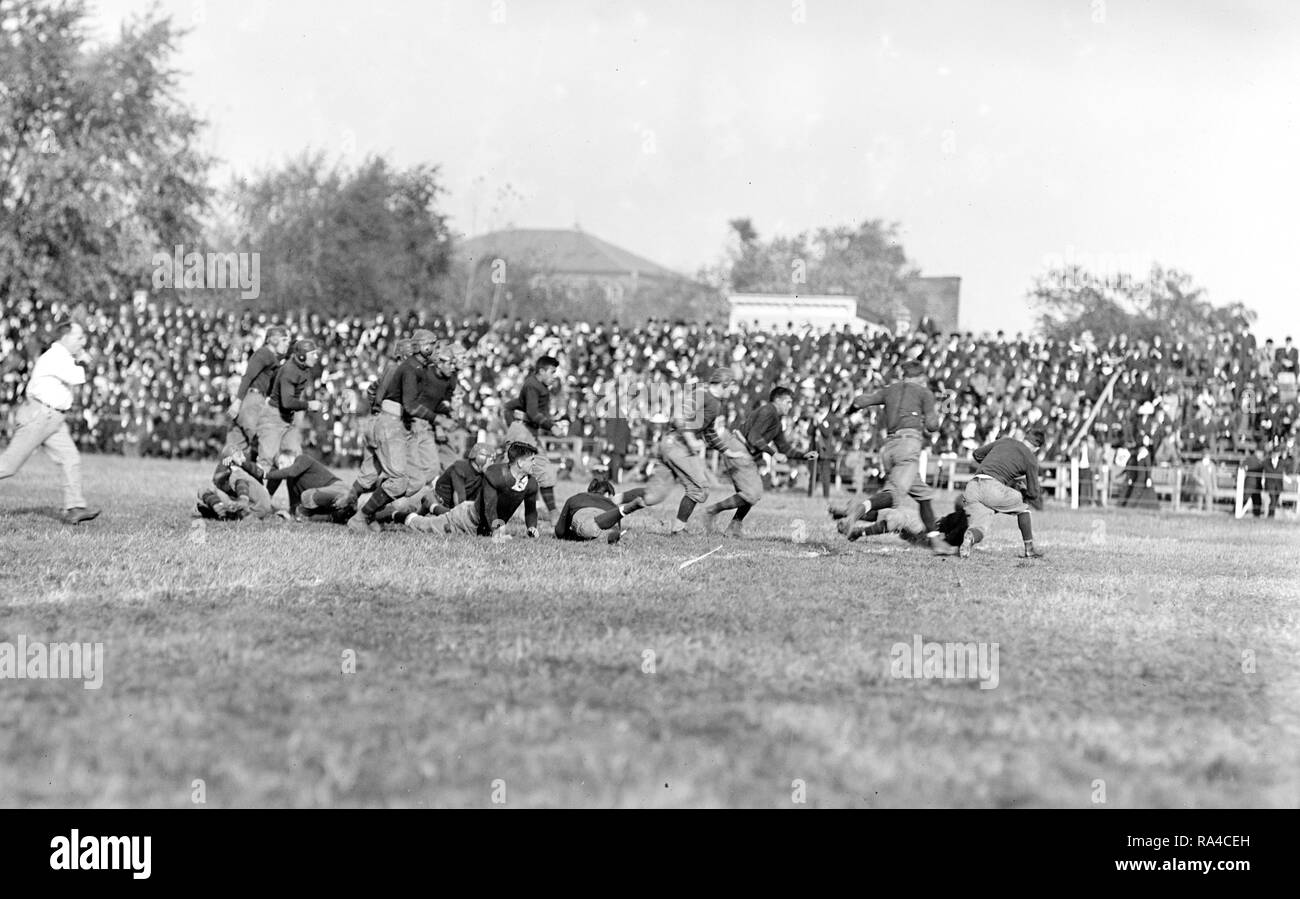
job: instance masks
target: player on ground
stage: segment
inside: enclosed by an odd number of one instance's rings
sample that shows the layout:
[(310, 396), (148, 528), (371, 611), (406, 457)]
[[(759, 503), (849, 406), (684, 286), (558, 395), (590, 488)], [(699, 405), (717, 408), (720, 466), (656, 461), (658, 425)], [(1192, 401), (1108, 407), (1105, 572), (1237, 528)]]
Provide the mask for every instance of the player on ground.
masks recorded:
[[(921, 362), (914, 360), (904, 364), (904, 378), (878, 391), (854, 398), (849, 412), (875, 405), (883, 405), (887, 438), (881, 457), (886, 474), (886, 485), (873, 501), (872, 509), (884, 508), (884, 495), (890, 494), (890, 506), (897, 506), (903, 495), (909, 495), (917, 502), (920, 516), (927, 531), (934, 529), (936, 522), (931, 503), (933, 490), (919, 478), (919, 460), (925, 432), (937, 430), (939, 422), (934, 395), (925, 384), (925, 368)], [(851, 510), (850, 519), (857, 520), (862, 514)]]
[(262, 427), (262, 418), (268, 411), (267, 401), (273, 381), (290, 348), (290, 336), (286, 327), (274, 325), (267, 329), (263, 345), (249, 357), (244, 373), (228, 411), (232, 423), (225, 440), (225, 448), (242, 450), (245, 454), (251, 454), (251, 445)]
[(260, 425), (257, 431), (257, 463), (265, 473), (274, 466), (274, 461), (282, 449), (297, 455), (302, 450), (301, 435), (295, 424), (295, 417), (301, 411), (320, 411), (321, 401), (312, 398), (314, 377), (313, 370), (319, 362), (320, 354), (316, 342), (308, 337), (294, 342), (291, 355), (277, 371), (271, 383), (270, 393), (267, 398), (267, 412), (260, 415)]
[(489, 466), (484, 473), (480, 492), (477, 498), (460, 503), (444, 515), (436, 517), (403, 512), (394, 515), (394, 520), (420, 532), (442, 534), (458, 533), (501, 538), (506, 537), (502, 529), (522, 505), (527, 537), (534, 538), (539, 536), (536, 504), (539, 490), (536, 480), (531, 473), (535, 448), (528, 444), (512, 443), (507, 446), (507, 462)]
[(434, 516), (444, 515), (463, 502), (477, 499), (480, 492), (484, 472), (492, 462), (496, 451), (490, 444), (475, 444), (469, 451), (467, 458), (458, 459), (442, 472), (435, 483), (426, 487), (416, 494), (395, 501), (377, 515), (376, 520), (382, 522), (393, 521), (400, 512)]
[(538, 359), (533, 372), (526, 378), (518, 396), (505, 404), (503, 411), (507, 419), (506, 442), (526, 443), (538, 448), (533, 460), (532, 473), (538, 483), (542, 499), (550, 515), (556, 510), (554, 490), (556, 483), (556, 469), (542, 450), (540, 436), (544, 434), (563, 436), (567, 429), (567, 421), (554, 419), (551, 414), (551, 392), (558, 379), (558, 359), (548, 355)]
[(879, 509), (864, 509), (861, 519), (851, 522), (846, 517), (850, 504), (832, 505), (828, 510), (832, 517), (841, 520), (840, 530), (852, 541), (865, 537), (892, 532), (917, 545), (928, 545), (935, 553), (943, 555), (956, 554), (966, 531), (968, 522), (964, 507), (964, 498), (958, 494), (953, 512), (939, 519), (934, 530), (926, 533), (917, 513), (886, 506)]
[(588, 484), (586, 492), (577, 494), (567, 500), (558, 517), (555, 527), (556, 538), (582, 541), (595, 540), (603, 535), (609, 544), (617, 543), (621, 538), (623, 530), (621, 523), (625, 515), (634, 510), (631, 503), (620, 506), (613, 501), (614, 487), (606, 478), (595, 478)]
[(230, 520), (240, 520), (250, 517), (261, 519), (271, 518), (274, 514), (270, 495), (263, 483), (261, 468), (250, 461), (242, 450), (230, 447), (223, 454), (213, 474), (213, 487), (206, 487), (200, 490), (198, 496), (198, 511), (203, 517)]
[(75, 401), (73, 389), (87, 382), (84, 365), (91, 361), (85, 350), (85, 334), (81, 324), (68, 320), (56, 326), (56, 342), (39, 357), (32, 371), (26, 390), (26, 402), (17, 410), (15, 430), (8, 446), (0, 456), (0, 480), (14, 476), (37, 448), (41, 448), (50, 460), (63, 470), (63, 523), (74, 525), (97, 518), (100, 510), (87, 508), (82, 492), (80, 456), (64, 417)]
[(715, 533), (717, 515), (729, 509), (736, 509), (726, 531), (727, 536), (743, 537), (743, 522), (748, 513), (763, 496), (763, 484), (759, 466), (763, 453), (783, 454), (790, 460), (817, 460), (817, 452), (796, 450), (789, 442), (784, 433), (782, 421), (793, 407), (793, 392), (779, 385), (769, 392), (769, 401), (753, 411), (739, 430), (732, 430), (723, 441), (727, 448), (723, 454), (724, 474), (732, 483), (736, 491), (735, 495), (705, 508), (705, 532)]
[[(1038, 463), (1036, 454), (1046, 441), (1043, 428), (1030, 429), (1024, 442), (1013, 438), (1000, 438), (975, 450), (972, 457), (980, 464), (963, 494), (969, 525), (960, 547), (960, 558), (968, 558), (974, 545), (984, 539), (995, 513), (1016, 515), (1024, 545), (1023, 558), (1042, 558), (1042, 554), (1034, 549), (1030, 507), (1041, 508), (1041, 488), (1038, 481)], [(1025, 486), (1023, 491), (1016, 486), (1019, 478), (1024, 478)]]
[(691, 392), (659, 442), (658, 451), (660, 463), (647, 486), (626, 491), (619, 497), (619, 501), (639, 503), (634, 508), (654, 506), (663, 503), (675, 482), (683, 486), (684, 492), (669, 534), (676, 535), (684, 531), (694, 508), (707, 500), (709, 479), (704, 457), (707, 447), (725, 453), (726, 447), (718, 428), (724, 416), (725, 400), (739, 391), (729, 368), (717, 368), (710, 374), (708, 388), (697, 388)]
[(326, 515), (335, 516), (335, 502), (348, 491), (342, 480), (319, 461), (303, 453), (296, 455), (282, 450), (276, 461), (278, 466), (266, 475), (270, 495), (274, 496), (281, 482), (285, 482), (289, 497), (289, 510), (291, 515), (311, 516)]

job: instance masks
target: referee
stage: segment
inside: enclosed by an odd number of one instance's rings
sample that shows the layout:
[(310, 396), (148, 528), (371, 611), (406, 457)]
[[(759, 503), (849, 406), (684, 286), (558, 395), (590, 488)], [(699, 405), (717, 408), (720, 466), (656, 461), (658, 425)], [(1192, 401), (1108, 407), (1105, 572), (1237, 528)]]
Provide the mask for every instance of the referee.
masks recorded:
[(16, 428), (9, 445), (0, 456), (0, 480), (13, 476), (38, 447), (63, 471), (64, 523), (74, 525), (97, 518), (100, 510), (87, 508), (82, 494), (80, 456), (71, 436), (65, 417), (74, 401), (73, 389), (86, 383), (85, 364), (91, 361), (85, 351), (85, 332), (79, 323), (65, 320), (56, 326), (57, 341), (35, 362), (26, 390), (26, 401), (18, 410), (15, 420)]

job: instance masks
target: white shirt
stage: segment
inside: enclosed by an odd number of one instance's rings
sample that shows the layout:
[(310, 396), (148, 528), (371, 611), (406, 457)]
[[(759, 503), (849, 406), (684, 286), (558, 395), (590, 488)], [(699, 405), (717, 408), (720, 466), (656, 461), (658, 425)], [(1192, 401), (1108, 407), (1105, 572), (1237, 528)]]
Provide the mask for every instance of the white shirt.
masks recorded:
[(67, 411), (73, 403), (72, 387), (84, 384), (86, 380), (85, 370), (76, 362), (63, 344), (57, 342), (38, 358), (27, 387), (27, 396), (60, 411)]

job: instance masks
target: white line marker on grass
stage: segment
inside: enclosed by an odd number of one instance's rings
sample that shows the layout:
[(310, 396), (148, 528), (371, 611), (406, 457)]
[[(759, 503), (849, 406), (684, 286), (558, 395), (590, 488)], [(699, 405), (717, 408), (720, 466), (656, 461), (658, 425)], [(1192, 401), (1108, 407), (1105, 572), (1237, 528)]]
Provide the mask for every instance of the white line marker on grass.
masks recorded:
[(702, 555), (684, 562), (679, 565), (679, 571), (717, 552), (723, 548), (723, 544)]

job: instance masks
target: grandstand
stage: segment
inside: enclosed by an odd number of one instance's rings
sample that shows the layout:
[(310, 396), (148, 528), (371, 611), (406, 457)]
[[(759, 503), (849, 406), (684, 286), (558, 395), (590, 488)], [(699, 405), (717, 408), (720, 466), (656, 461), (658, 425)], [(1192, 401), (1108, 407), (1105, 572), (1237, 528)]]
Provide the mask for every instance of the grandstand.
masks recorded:
[[(1192, 464), (1209, 455), (1217, 467), (1214, 500), (1225, 507), (1234, 502), (1242, 462), (1256, 449), (1279, 446), (1286, 460), (1289, 497), (1295, 484), (1297, 409), (1292, 362), (1282, 354), (1266, 360), (1250, 334), (1225, 334), (1205, 347), (1117, 339), (1103, 346), (953, 334), (855, 334), (810, 327), (741, 333), (695, 323), (651, 320), (636, 329), (607, 324), (456, 319), (413, 313), (404, 316), (336, 319), (304, 314), (288, 321), (295, 331), (316, 336), (324, 348), (322, 392), (326, 408), (306, 421), (308, 446), (328, 461), (350, 463), (358, 457), (355, 422), (363, 396), (397, 334), (423, 326), (470, 349), (452, 433), (459, 440), (500, 437), (499, 397), (517, 390), (531, 360), (545, 351), (561, 357), (566, 380), (559, 404), (573, 419), (572, 437), (555, 447), (570, 468), (581, 468), (603, 453), (605, 426), (595, 413), (595, 401), (618, 366), (649, 384), (680, 380), (721, 363), (733, 366), (742, 386), (736, 410), (750, 409), (776, 380), (797, 392), (790, 430), (796, 440), (806, 439), (809, 420), (818, 407), (838, 411), (857, 393), (889, 377), (902, 359), (919, 357), (927, 363), (932, 385), (951, 399), (928, 448), (932, 479), (959, 486), (972, 448), (1036, 420), (1049, 427), (1045, 461), (1068, 467), (1048, 481), (1065, 498), (1069, 465), (1088, 452), (1099, 496), (1120, 502), (1139, 447), (1148, 447), (1152, 495), (1170, 505), (1190, 502), (1199, 484)], [(173, 457), (211, 457), (218, 452), (227, 423), (224, 412), (245, 360), (273, 316), (225, 315), (158, 298), (147, 303), (107, 304), (85, 314), (100, 360), (75, 416), (73, 432), (82, 448), (100, 452)], [(42, 347), (32, 323), (46, 324), (57, 310), (28, 303), (0, 314), (0, 404), (12, 411), (28, 370)], [(830, 449), (846, 482), (859, 485), (882, 438), (873, 418), (844, 423), (842, 441)], [(660, 422), (631, 421), (632, 461), (654, 442)]]

